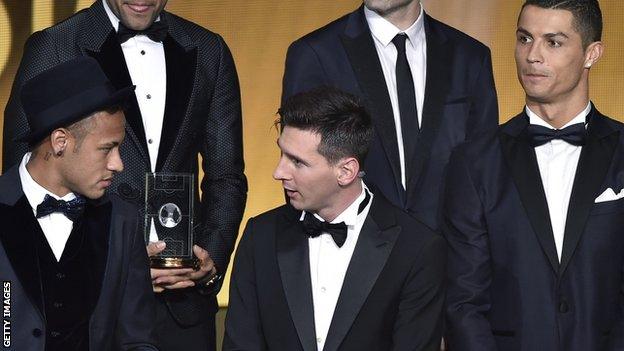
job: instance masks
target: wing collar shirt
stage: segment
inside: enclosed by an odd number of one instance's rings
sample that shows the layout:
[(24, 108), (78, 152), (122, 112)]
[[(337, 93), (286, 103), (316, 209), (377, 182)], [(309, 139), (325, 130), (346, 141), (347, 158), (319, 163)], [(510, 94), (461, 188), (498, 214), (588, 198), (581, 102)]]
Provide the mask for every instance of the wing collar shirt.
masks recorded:
[[(37, 220), (50, 247), (58, 262), (61, 259), (65, 246), (73, 228), (73, 222), (62, 213), (52, 213), (37, 219)], [(70, 201), (77, 197), (71, 192), (62, 197), (60, 197), (50, 192), (35, 181), (28, 172), (26, 166), (32, 154), (29, 152), (24, 155), (19, 167), (19, 173), (22, 189), (31, 207), (34, 216), (36, 217), (36, 209), (39, 204), (43, 202), (45, 195), (47, 194), (58, 200)]]
[[(136, 87), (135, 92), (141, 114), (151, 166), (151, 171), (155, 172), (164, 116), (166, 97), (166, 63), (163, 43), (153, 41), (144, 35), (137, 35), (121, 44), (124, 57), (132, 82)], [(115, 31), (119, 28), (119, 20), (111, 10), (106, 0), (102, 2), (106, 12)], [(160, 20), (159, 16), (156, 21)]]
[[(166, 95), (166, 63), (163, 43), (153, 41), (144, 35), (137, 35), (121, 44), (124, 57), (132, 82), (136, 87), (135, 92), (142, 119), (150, 161), (151, 172), (155, 172), (164, 118)], [(112, 11), (106, 1), (102, 1), (106, 12), (114, 29), (118, 31), (120, 21)], [(158, 240), (155, 226), (152, 221), (149, 241), (154, 242)], [(173, 133), (175, 131), (164, 131)], [(159, 16), (156, 21), (160, 20)]]
[[(559, 260), (561, 259), (568, 208), (577, 167), (582, 147), (573, 145), (559, 139), (555, 139), (540, 146), (534, 148), (548, 206), (555, 244)], [(525, 110), (531, 124), (539, 125), (552, 129), (556, 129), (532, 111), (527, 106)], [(576, 123), (585, 123), (587, 128), (586, 120), (591, 108), (590, 102), (586, 108), (560, 129)]]
[[(323, 349), (344, 279), (361, 230), (373, 200), (373, 195), (362, 181), (362, 192), (355, 201), (330, 223), (337, 223), (344, 222), (347, 226), (347, 239), (342, 247), (337, 246), (330, 234), (324, 233), (317, 237), (308, 239), (311, 281), (317, 346), (318, 351)], [(365, 196), (367, 191), (371, 197), (363, 212), (358, 214), (358, 209)], [(303, 211), (300, 221), (304, 218), (306, 212)], [(319, 220), (324, 221), (318, 215), (314, 214)]]
[(396, 80), (396, 72), (397, 50), (391, 40), (398, 34), (405, 33), (408, 37), (406, 44), (406, 55), (414, 83), (416, 104), (417, 108), (419, 125), (422, 129), (422, 114), (425, 94), (427, 49), (424, 25), (424, 11), (421, 3), (421, 10), (418, 18), (410, 27), (403, 31), (398, 28), (375, 12), (364, 7), (365, 17), (369, 26), (381, 65), (391, 102), (394, 118), (401, 169), (401, 178), (404, 189), (406, 187), (405, 156), (404, 157), (403, 139), (404, 135), (410, 136), (408, 131), (402, 131)]

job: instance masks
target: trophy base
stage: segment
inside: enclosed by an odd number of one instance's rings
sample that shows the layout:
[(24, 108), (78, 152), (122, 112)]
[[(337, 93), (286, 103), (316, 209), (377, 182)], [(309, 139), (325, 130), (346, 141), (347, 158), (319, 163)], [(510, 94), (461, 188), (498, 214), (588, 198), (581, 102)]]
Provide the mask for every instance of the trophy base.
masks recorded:
[(196, 258), (187, 259), (183, 258), (171, 258), (153, 257), (149, 259), (152, 268), (168, 269), (183, 268), (192, 268), (198, 271), (200, 264), (199, 260)]

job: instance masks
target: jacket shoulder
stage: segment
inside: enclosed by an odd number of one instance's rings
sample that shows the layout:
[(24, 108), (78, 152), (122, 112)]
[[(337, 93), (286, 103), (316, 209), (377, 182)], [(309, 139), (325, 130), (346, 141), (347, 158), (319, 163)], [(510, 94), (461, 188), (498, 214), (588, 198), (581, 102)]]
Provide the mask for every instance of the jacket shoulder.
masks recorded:
[(488, 47), (483, 43), (467, 34), (428, 15), (426, 15), (426, 20), (429, 26), (434, 30), (444, 34), (445, 37), (455, 46), (461, 48), (459, 50), (477, 53), (482, 55), (487, 54), (489, 55), (490, 51)]
[(224, 41), (221, 35), (206, 28), (200, 25), (169, 12), (165, 12), (167, 20), (169, 23), (170, 27), (175, 27), (186, 34), (195, 45), (202, 46), (208, 44), (217, 45), (221, 45)]
[(138, 218), (139, 213), (139, 209), (136, 205), (125, 200), (116, 194), (112, 193), (105, 195), (110, 202), (112, 206), (114, 213), (130, 218)]
[(339, 35), (344, 32), (346, 26), (348, 21), (349, 16), (353, 15), (353, 12), (341, 17), (309, 33), (301, 37), (293, 42), (291, 46), (303, 43), (306, 43), (313, 46), (328, 42), (337, 41), (339, 40)]
[(39, 35), (50, 36), (56, 38), (67, 37), (65, 36), (77, 33), (81, 25), (87, 21), (89, 14), (90, 8), (86, 8), (81, 10), (69, 17), (56, 24), (42, 30), (34, 33), (33, 35), (39, 33)]

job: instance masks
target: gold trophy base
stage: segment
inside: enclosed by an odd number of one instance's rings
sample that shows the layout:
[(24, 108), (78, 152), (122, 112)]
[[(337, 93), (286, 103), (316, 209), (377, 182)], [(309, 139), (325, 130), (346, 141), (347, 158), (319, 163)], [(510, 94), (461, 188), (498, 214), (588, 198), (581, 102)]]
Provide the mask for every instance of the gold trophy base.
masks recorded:
[(166, 269), (187, 268), (199, 269), (200, 263), (197, 258), (175, 258), (169, 257), (165, 258), (159, 257), (150, 258), (151, 267), (154, 268)]

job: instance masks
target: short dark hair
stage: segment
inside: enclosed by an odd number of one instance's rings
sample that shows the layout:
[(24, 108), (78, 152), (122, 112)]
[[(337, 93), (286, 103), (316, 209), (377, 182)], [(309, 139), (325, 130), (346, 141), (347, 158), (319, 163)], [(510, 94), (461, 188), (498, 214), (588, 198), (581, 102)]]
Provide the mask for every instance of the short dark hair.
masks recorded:
[(352, 95), (332, 87), (320, 87), (313, 90), (297, 94), (287, 99), (278, 110), (280, 117), (275, 123), (281, 128), (290, 127), (313, 132), (320, 134), (321, 138), (318, 151), (330, 164), (334, 164), (344, 157), (355, 157), (362, 166), (364, 162), (373, 133), (373, 129), (370, 116), (358, 99)]
[(522, 9), (529, 5), (533, 5), (541, 8), (548, 9), (565, 10), (570, 11), (573, 15), (573, 24), (575, 29), (581, 36), (584, 50), (590, 44), (601, 40), (603, 25), (602, 15), (598, 0), (526, 0), (522, 7)]
[[(93, 127), (93, 117), (100, 112), (105, 112), (112, 115), (120, 111), (125, 112), (127, 108), (126, 102), (121, 104), (116, 104), (104, 107), (70, 124), (65, 127), (72, 134), (76, 140), (76, 144), (74, 148), (74, 152), (78, 151), (85, 137)], [(35, 153), (37, 148), (47, 140), (47, 137), (34, 143), (29, 143), (29, 152)]]

